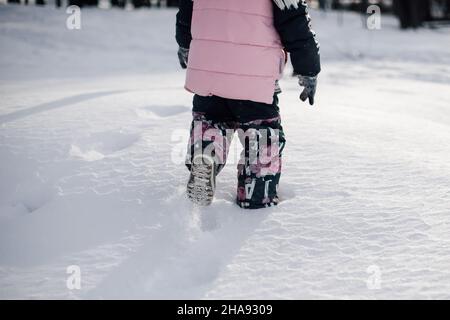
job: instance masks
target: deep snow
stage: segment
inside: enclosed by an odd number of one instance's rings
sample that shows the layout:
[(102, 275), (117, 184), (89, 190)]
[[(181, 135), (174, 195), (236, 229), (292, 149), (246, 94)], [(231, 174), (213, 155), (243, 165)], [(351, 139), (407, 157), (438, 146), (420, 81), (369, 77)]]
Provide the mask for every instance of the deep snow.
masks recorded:
[[(313, 22), (321, 43), (323, 66), (318, 89), (317, 106), (312, 108), (298, 101), (300, 90), (287, 69), (280, 103), (287, 139), (281, 186), (282, 203), (276, 208), (249, 212), (234, 206), (235, 168), (239, 148), (236, 144), (227, 167), (219, 177), (216, 200), (209, 209), (193, 208), (184, 195), (187, 172), (183, 165), (190, 115), (191, 95), (182, 89), (184, 72), (179, 69), (175, 51), (173, 10), (83, 10), (81, 31), (66, 30), (64, 9), (0, 6), (0, 298), (366, 298), (450, 298), (450, 29), (399, 32), (392, 17), (383, 17), (383, 30), (371, 31), (362, 29), (360, 16), (346, 13), (340, 26), (336, 14), (313, 14)], [(66, 267), (77, 264), (81, 270), (81, 290), (68, 290)]]

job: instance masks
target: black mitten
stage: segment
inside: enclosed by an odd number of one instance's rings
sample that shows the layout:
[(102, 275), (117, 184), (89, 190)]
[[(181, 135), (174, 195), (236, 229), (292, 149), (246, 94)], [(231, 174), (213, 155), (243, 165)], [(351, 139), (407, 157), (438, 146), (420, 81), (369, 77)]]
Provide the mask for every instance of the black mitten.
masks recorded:
[(179, 61), (182, 68), (185, 69), (187, 68), (188, 61), (189, 49), (184, 48), (180, 47), (179, 46), (178, 55)]
[(303, 101), (309, 100), (310, 105), (314, 105), (314, 98), (316, 90), (317, 84), (317, 76), (312, 77), (308, 76), (304, 76), (298, 75), (299, 81), (299, 85), (303, 87), (304, 87), (304, 89), (299, 98)]

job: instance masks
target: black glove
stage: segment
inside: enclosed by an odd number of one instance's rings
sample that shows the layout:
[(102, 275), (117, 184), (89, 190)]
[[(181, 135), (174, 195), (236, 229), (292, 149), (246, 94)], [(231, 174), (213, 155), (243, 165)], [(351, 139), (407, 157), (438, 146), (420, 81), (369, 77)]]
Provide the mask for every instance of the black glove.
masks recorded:
[(303, 87), (304, 87), (304, 89), (300, 96), (301, 101), (306, 101), (309, 97), (309, 101), (310, 105), (314, 105), (314, 98), (316, 90), (317, 84), (317, 76), (311, 77), (298, 75), (299, 81), (299, 85)]
[(188, 61), (189, 49), (184, 48), (180, 47), (179, 46), (178, 53), (178, 57), (180, 64), (183, 69), (186, 69), (187, 67)]

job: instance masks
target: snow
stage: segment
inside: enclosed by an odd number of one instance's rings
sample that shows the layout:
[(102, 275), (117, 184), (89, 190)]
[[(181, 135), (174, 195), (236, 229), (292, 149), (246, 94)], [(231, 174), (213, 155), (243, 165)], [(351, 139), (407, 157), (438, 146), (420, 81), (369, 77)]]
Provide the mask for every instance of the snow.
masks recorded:
[[(313, 22), (321, 43), (323, 70), (320, 76), (316, 108), (298, 102), (299, 88), (287, 69), (280, 103), (287, 139), (280, 193), (283, 200), (277, 208), (246, 212), (234, 205), (238, 147), (235, 143), (228, 165), (218, 178), (216, 201), (208, 208), (195, 208), (184, 198), (187, 173), (183, 163), (190, 118), (191, 95), (183, 90), (184, 71), (179, 70), (174, 39), (175, 10), (82, 10), (82, 30), (66, 30), (64, 9), (1, 5), (0, 16), (0, 298), (19, 299), (197, 298), (201, 299), (226, 298), (258, 299), (275, 298), (358, 298), (363, 299), (450, 298), (450, 45), (450, 29), (399, 32), (392, 17), (383, 17), (381, 30), (363, 30), (358, 14), (344, 13), (342, 25), (337, 15), (313, 12)], [(81, 290), (70, 290), (66, 285), (68, 267), (74, 265), (81, 267)]]

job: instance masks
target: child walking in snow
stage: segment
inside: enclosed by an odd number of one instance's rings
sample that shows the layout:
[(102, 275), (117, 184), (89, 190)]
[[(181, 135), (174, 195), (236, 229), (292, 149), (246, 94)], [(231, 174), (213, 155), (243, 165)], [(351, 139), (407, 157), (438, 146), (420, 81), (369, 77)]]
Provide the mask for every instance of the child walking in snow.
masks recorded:
[(179, 47), (178, 55), (182, 68), (187, 68), (185, 88), (194, 94), (190, 142), (186, 163), (190, 171), (187, 192), (189, 199), (200, 205), (209, 205), (213, 200), (217, 175), (225, 164), (233, 133), (237, 131), (244, 148), (238, 166), (237, 204), (243, 208), (256, 209), (276, 205), (279, 201), (277, 192), (281, 171), (281, 157), (285, 142), (278, 106), (278, 95), (281, 91), (278, 85), (286, 60), (286, 52), (290, 53), (294, 73), (298, 76), (300, 86), (304, 87), (299, 99), (313, 105), (318, 73), (320, 69), (319, 46), (312, 31), (306, 2), (301, 0), (181, 0), (176, 25), (176, 37)]

